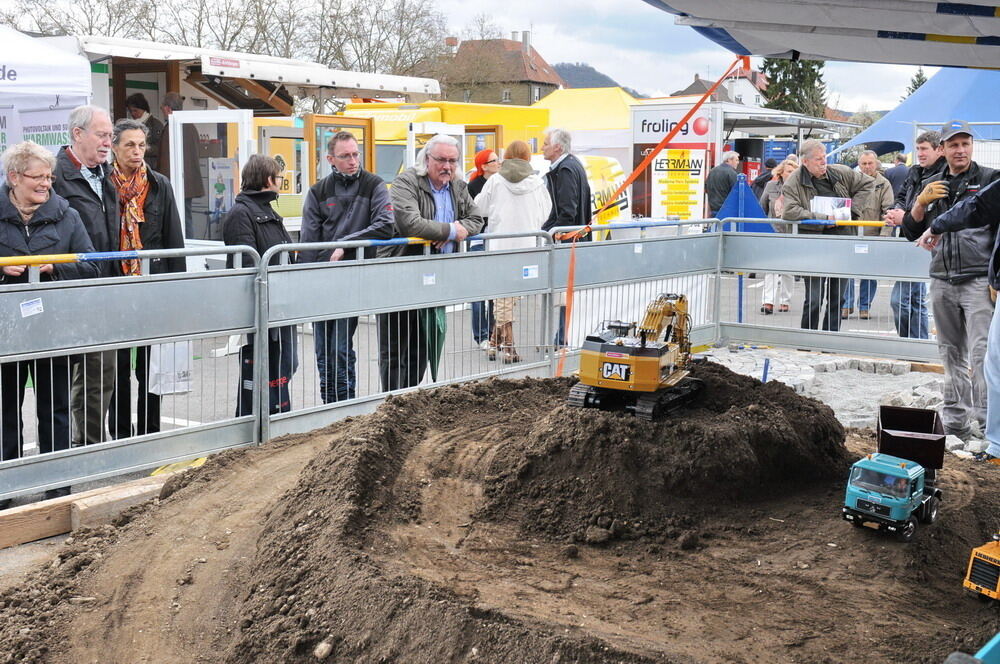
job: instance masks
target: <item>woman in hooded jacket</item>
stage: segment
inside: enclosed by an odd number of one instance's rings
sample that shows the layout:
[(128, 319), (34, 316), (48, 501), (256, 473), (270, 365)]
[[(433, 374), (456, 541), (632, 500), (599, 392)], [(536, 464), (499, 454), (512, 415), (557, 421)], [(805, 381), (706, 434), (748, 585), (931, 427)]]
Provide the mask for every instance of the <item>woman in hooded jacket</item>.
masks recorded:
[[(552, 203), (543, 179), (535, 173), (530, 164), (531, 152), (529, 146), (524, 141), (514, 141), (507, 147), (501, 167), (496, 176), (489, 178), (475, 201), (483, 216), (489, 218), (490, 233), (522, 233), (538, 231), (550, 214)], [(494, 314), (496, 323), (490, 341), (490, 355), (495, 356), (499, 351), (505, 363), (520, 362), (514, 342), (513, 322), (517, 298), (500, 298), (495, 301)], [(536, 247), (536, 238), (530, 237), (490, 239), (488, 250), (502, 250)]]

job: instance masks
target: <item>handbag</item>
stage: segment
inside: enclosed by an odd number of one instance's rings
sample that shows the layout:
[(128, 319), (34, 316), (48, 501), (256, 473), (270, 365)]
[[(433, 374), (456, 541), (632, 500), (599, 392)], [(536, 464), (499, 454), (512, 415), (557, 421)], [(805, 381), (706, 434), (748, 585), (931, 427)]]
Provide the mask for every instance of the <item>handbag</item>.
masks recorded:
[(192, 389), (192, 368), (193, 350), (191, 341), (181, 341), (161, 344), (152, 344), (149, 351), (148, 388), (149, 393), (160, 395), (179, 394), (189, 393)]

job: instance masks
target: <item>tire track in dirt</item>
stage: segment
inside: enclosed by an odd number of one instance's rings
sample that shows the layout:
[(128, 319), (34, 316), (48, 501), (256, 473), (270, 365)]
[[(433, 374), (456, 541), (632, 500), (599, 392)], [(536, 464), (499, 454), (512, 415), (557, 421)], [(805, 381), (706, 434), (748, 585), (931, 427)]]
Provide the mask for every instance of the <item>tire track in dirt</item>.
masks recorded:
[(68, 627), (61, 651), (52, 661), (111, 664), (118, 663), (171, 664), (220, 660), (211, 654), (223, 643), (238, 617), (229, 614), (243, 588), (240, 584), (242, 567), (252, 559), (263, 524), (262, 513), (296, 481), (302, 468), (330, 440), (326, 436), (315, 436), (244, 451), (240, 462), (215, 473), (209, 485), (182, 491), (131, 525), (126, 536), (107, 555), (97, 572), (83, 584), (81, 591), (98, 601), (79, 613)]

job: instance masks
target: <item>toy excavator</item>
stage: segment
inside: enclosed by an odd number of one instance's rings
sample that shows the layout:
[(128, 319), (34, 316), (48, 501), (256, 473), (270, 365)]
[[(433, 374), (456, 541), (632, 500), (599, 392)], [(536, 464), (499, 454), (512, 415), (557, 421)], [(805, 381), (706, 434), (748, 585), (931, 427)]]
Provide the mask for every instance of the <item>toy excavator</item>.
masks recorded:
[(642, 419), (653, 420), (663, 417), (691, 400), (703, 386), (700, 380), (689, 377), (690, 351), (689, 329), (690, 323), (685, 295), (661, 294), (649, 304), (641, 323), (606, 322), (600, 332), (587, 336), (582, 347), (578, 382), (570, 391), (567, 404), (577, 407), (627, 411)]

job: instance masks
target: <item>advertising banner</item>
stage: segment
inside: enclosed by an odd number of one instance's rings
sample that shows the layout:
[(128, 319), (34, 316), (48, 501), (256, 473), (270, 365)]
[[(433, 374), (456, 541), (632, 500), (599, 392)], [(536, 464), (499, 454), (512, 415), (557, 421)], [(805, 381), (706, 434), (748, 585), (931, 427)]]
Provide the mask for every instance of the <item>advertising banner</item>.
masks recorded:
[(30, 140), (49, 150), (54, 154), (58, 152), (61, 146), (70, 144), (70, 140), (68, 120), (70, 109), (62, 109), (20, 113), (23, 140)]
[(6, 150), (9, 146), (22, 141), (22, 130), (20, 117), (20, 113), (11, 107), (6, 109), (0, 109), (0, 152)]
[(706, 150), (665, 149), (652, 161), (651, 204), (651, 216), (656, 217), (676, 216), (683, 220), (702, 218), (706, 159)]

